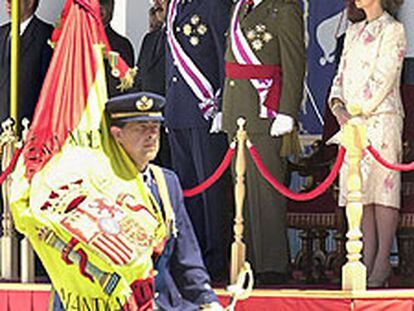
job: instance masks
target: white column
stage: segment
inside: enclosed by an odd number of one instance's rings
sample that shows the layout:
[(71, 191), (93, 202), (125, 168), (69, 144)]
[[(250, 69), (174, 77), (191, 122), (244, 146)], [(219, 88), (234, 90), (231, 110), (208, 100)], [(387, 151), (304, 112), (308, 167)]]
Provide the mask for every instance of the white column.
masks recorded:
[(36, 13), (39, 17), (51, 24), (55, 25), (57, 17), (59, 16), (66, 1), (67, 0), (40, 0), (38, 9)]
[(148, 11), (150, 7), (150, 0), (116, 0), (115, 3), (114, 14), (111, 25), (118, 33), (127, 37), (133, 45), (136, 60), (139, 52), (142, 39), (144, 35), (148, 30)]
[[(111, 25), (114, 29), (115, 30), (122, 35), (126, 36), (126, 32), (127, 24), (126, 26), (127, 5), (127, 1), (129, 0), (116, 0), (115, 3), (113, 18), (112, 17)], [(140, 1), (134, 1), (138, 2), (142, 2), (142, 0)]]
[(127, 9), (126, 20), (126, 36), (130, 39), (134, 46), (136, 60), (138, 55), (143, 37), (149, 28), (149, 23), (148, 12), (151, 5), (150, 0), (126, 0), (127, 2), (126, 11)]

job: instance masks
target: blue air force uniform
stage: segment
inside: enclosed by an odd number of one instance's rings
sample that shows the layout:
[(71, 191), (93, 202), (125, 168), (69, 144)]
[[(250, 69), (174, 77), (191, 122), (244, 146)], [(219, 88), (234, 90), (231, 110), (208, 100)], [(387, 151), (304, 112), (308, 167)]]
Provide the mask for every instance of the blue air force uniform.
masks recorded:
[[(155, 279), (155, 310), (182, 311), (193, 311), (208, 308), (212, 310), (221, 310), (216, 296), (210, 285), (210, 278), (204, 265), (199, 246), (192, 225), (185, 208), (182, 190), (176, 174), (167, 169), (149, 165), (142, 173), (144, 181), (160, 208), (164, 221), (172, 223), (166, 225), (169, 229), (164, 247), (161, 253), (154, 257), (154, 265), (157, 272)], [(118, 96), (111, 99), (106, 106), (113, 126), (123, 126), (126, 122), (146, 121), (159, 122), (164, 121), (161, 112), (164, 102), (164, 97), (151, 93), (141, 92)], [(64, 310), (60, 297), (56, 294), (53, 303), (53, 311)], [(157, 178), (155, 172), (162, 176)]]
[[(170, 198), (171, 203), (175, 217), (175, 230), (173, 229), (166, 243), (163, 253), (155, 262), (155, 268), (158, 272), (155, 281), (157, 293), (155, 303), (160, 310), (172, 310), (182, 311), (199, 310), (201, 305), (209, 304), (218, 300), (210, 286), (210, 279), (202, 261), (201, 254), (193, 228), (185, 208), (181, 187), (176, 174), (169, 170), (163, 169)], [(150, 183), (151, 190), (158, 202), (161, 203), (157, 186), (153, 183)]]
[[(173, 169), (178, 175), (184, 189), (192, 188), (207, 179), (216, 169), (222, 160), (227, 149), (227, 143), (225, 134), (210, 134), (212, 119), (205, 119), (198, 105), (200, 101), (181, 74), (173, 57), (171, 44), (169, 42), (166, 55), (166, 92), (165, 123), (169, 133)], [(172, 26), (168, 27), (168, 20), (171, 16), (167, 16), (167, 32), (173, 32), (180, 46), (211, 84), (218, 99), (218, 109), (221, 110), (221, 101), (222, 85), (224, 81), (224, 60), (226, 33), (229, 25), (231, 0), (188, 0), (177, 2), (177, 15)], [(225, 199), (229, 182), (223, 178), (206, 191), (197, 196), (185, 199), (188, 212), (195, 229), (205, 263), (210, 273), (218, 273), (223, 272), (225, 257), (225, 244), (223, 240), (226, 216), (228, 207)]]
[[(171, 211), (169, 207), (162, 204), (167, 200), (172, 210), (171, 223), (165, 246), (162, 252), (153, 262), (157, 273), (155, 280), (155, 300), (156, 310), (181, 311), (188, 311), (199, 310), (202, 305), (217, 305), (217, 298), (210, 285), (210, 279), (203, 262), (196, 237), (185, 207), (182, 191), (177, 175), (164, 167), (162, 171), (169, 199), (162, 198), (160, 194), (163, 185), (156, 184), (161, 178), (157, 178), (153, 175), (155, 170), (150, 165), (142, 172), (144, 181), (159, 205), (165, 222), (169, 219), (168, 215)], [(121, 121), (127, 122), (142, 121), (163, 121), (161, 112), (165, 98), (155, 94), (142, 92), (134, 94), (119, 96), (112, 99), (106, 105), (112, 119), (120, 112), (124, 112)], [(130, 111), (136, 110), (135, 98), (143, 98), (143, 96), (147, 98), (147, 103), (153, 103), (151, 108), (131, 118), (125, 115)]]

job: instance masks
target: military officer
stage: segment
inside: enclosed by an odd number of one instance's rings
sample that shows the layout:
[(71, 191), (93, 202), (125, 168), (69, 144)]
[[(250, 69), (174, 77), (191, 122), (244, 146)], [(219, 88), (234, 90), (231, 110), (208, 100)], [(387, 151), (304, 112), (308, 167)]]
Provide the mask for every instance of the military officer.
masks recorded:
[[(269, 170), (280, 182), (284, 181), (286, 168), (283, 156), (289, 154), (298, 143), (294, 128), (301, 102), (305, 69), (305, 49), (302, 11), (296, 0), (242, 0), (235, 4), (230, 27), (230, 36), (227, 42), (226, 61), (226, 76), (223, 99), (223, 129), (232, 137), (236, 131), (236, 121), (241, 115), (247, 119), (248, 136), (257, 149)], [(252, 262), (258, 281), (263, 284), (284, 282), (286, 276), (288, 260), (285, 199), (270, 186), (259, 173), (249, 157), (246, 176), (247, 194), (245, 204), (246, 239), (249, 258)]]
[[(156, 250), (153, 257), (156, 271), (155, 284), (156, 289), (155, 298), (155, 310), (175, 310), (179, 311), (202, 310), (222, 310), (210, 285), (210, 280), (202, 260), (200, 250), (190, 221), (185, 208), (180, 184), (176, 174), (169, 170), (150, 164), (157, 154), (159, 146), (160, 125), (164, 118), (161, 112), (165, 102), (163, 97), (152, 93), (144, 92), (139, 92), (114, 97), (107, 102), (106, 109), (110, 119), (110, 133), (130, 157), (141, 173), (154, 201), (160, 208), (162, 216), (169, 231), (167, 235), (168, 237), (162, 250)], [(54, 311), (63, 310), (59, 297), (55, 296), (54, 305)]]
[[(227, 148), (227, 141), (224, 133), (211, 133), (217, 130), (215, 126), (221, 118), (220, 110), (221, 106), (222, 85), (224, 81), (224, 68), (225, 34), (228, 27), (232, 0), (169, 0), (166, 24), (167, 28), (166, 83), (166, 103), (165, 114), (171, 149), (172, 164), (185, 189), (198, 185), (210, 176), (219, 165)], [(223, 272), (225, 252), (224, 235), (226, 208), (229, 209), (226, 199), (228, 181), (224, 178), (200, 195), (186, 199), (188, 211), (196, 232), (207, 268), (213, 276), (218, 275)]]
[[(125, 60), (129, 67), (133, 68), (134, 60), (135, 56), (133, 46), (128, 38), (123, 36), (114, 30), (110, 24), (113, 17), (114, 10), (115, 0), (100, 0), (100, 11), (102, 20), (108, 40), (112, 50), (118, 52), (121, 57)], [(106, 80), (109, 98), (110, 97), (124, 93), (118, 87), (119, 83), (119, 79), (112, 75), (111, 70), (109, 63), (105, 59), (106, 73)]]

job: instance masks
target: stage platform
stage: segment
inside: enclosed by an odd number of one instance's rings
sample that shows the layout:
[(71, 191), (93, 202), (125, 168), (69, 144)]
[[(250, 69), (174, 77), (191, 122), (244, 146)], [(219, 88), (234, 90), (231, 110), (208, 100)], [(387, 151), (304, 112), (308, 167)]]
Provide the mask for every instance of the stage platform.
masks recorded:
[[(402, 289), (396, 290), (371, 290), (364, 292), (348, 292), (333, 290), (298, 290), (290, 289), (288, 290), (254, 290), (252, 296), (247, 300), (239, 302), (236, 308), (239, 311), (303, 311), (307, 310), (318, 311), (343, 311), (414, 311), (414, 289), (406, 290)], [(28, 284), (0, 283), (0, 311), (45, 311), (49, 309), (50, 285), (44, 284)], [(216, 291), (224, 305), (227, 305), (229, 298), (223, 289), (217, 289)]]

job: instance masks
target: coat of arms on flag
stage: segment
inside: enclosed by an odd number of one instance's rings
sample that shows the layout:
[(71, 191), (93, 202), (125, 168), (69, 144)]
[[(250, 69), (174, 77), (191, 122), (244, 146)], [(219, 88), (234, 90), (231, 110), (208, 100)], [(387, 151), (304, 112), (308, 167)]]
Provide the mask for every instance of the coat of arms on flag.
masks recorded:
[(132, 215), (124, 210), (119, 206), (110, 202), (104, 198), (96, 198), (91, 200), (87, 200), (83, 202), (75, 209), (61, 220), (61, 224), (70, 234), (86, 244), (95, 248), (96, 253), (107, 258), (113, 263), (119, 265), (125, 265), (129, 264), (140, 255), (139, 251), (142, 247), (145, 250), (153, 246), (155, 238), (153, 233), (157, 225), (157, 220), (147, 209), (142, 209)]

